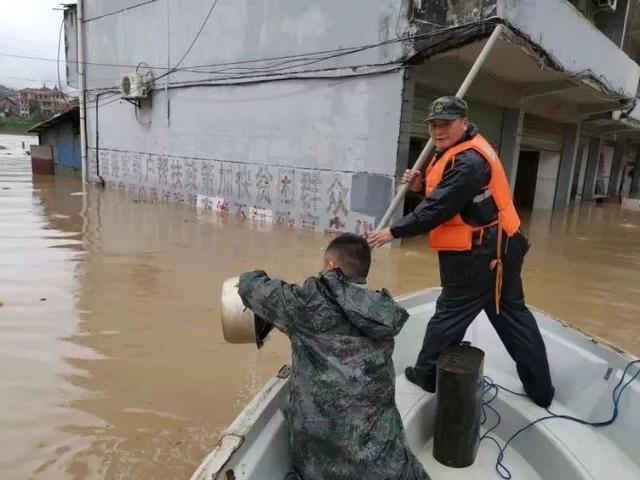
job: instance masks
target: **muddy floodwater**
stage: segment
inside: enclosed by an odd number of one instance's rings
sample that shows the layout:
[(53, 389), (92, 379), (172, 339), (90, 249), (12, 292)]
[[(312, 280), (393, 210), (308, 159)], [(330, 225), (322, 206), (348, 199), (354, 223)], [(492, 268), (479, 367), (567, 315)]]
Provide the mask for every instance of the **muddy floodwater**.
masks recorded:
[[(4, 480), (45, 479), (186, 479), (215, 443), (218, 436), (266, 380), (288, 359), (288, 343), (282, 335), (273, 335), (263, 349), (224, 344), (219, 326), (221, 282), (243, 271), (258, 268), (296, 282), (319, 270), (325, 235), (243, 223), (233, 217), (221, 218), (186, 205), (138, 203), (134, 194), (88, 187), (84, 195), (77, 176), (32, 177), (29, 158), (22, 149), (22, 136), (0, 136), (0, 204), (0, 333), (0, 477)], [(640, 355), (640, 214), (622, 211), (617, 205), (584, 203), (559, 216), (537, 211), (523, 215), (533, 247), (525, 265), (524, 278), (528, 302), (581, 329)], [(370, 284), (398, 294), (438, 285), (437, 262), (421, 238), (406, 242), (401, 248), (376, 251)]]

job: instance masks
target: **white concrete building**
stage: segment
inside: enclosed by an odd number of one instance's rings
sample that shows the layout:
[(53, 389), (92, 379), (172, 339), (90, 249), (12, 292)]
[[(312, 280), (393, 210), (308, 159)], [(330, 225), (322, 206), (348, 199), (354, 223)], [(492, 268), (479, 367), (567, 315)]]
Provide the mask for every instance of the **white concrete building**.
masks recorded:
[[(503, 23), (506, 31), (468, 94), (472, 118), (501, 153), (520, 207), (563, 209), (576, 194), (586, 199), (619, 193), (626, 164), (636, 160), (639, 108), (633, 111), (640, 78), (637, 3), (618, 0), (615, 8), (593, 14), (590, 1), (542, 0), (480, 0), (456, 1), (364, 0), (319, 2), (238, 0), (214, 2), (157, 0), (121, 0), (110, 2), (84, 0), (84, 47), (87, 76), (87, 133), (90, 180), (102, 177), (109, 186), (130, 190), (147, 199), (196, 203), (199, 195), (209, 197), (209, 204), (242, 216), (269, 211), (279, 223), (322, 231), (363, 231), (379, 220), (394, 193), (399, 173), (413, 163), (426, 139), (424, 119), (429, 102), (439, 95), (454, 93), (494, 26)], [(121, 76), (137, 72), (154, 78), (147, 98), (127, 101), (120, 92)], [(77, 87), (76, 9), (65, 11), (69, 85)], [(407, 208), (418, 199), (409, 197)]]

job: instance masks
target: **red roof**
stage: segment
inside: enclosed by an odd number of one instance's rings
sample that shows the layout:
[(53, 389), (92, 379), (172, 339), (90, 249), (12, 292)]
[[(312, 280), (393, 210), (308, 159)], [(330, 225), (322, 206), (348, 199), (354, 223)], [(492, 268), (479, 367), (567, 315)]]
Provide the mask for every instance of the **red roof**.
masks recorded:
[(40, 88), (27, 88), (20, 90), (20, 93), (40, 93), (44, 94), (49, 93), (59, 93), (59, 91), (56, 86), (52, 89), (51, 89), (47, 87), (44, 87)]

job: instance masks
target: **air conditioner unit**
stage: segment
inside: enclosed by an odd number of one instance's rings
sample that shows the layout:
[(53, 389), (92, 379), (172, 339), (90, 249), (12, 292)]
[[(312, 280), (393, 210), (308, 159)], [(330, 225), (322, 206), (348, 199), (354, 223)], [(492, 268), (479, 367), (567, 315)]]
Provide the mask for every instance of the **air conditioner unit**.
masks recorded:
[(615, 11), (617, 7), (617, 0), (596, 0), (596, 4), (598, 8), (599, 9), (604, 10)]
[(151, 88), (152, 78), (150, 75), (137, 73), (132, 73), (122, 76), (120, 86), (120, 90), (123, 98), (128, 99), (143, 99), (148, 97)]

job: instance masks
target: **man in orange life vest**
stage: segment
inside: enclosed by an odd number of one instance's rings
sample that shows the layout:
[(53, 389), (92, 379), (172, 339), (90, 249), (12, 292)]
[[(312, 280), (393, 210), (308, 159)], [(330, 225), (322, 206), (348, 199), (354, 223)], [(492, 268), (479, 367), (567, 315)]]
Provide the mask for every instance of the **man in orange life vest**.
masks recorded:
[(530, 245), (520, 228), (520, 221), (513, 204), (509, 184), (501, 162), (493, 149), (467, 117), (468, 109), (465, 101), (452, 96), (439, 98), (431, 104), (428, 118), (430, 135), (436, 145), (436, 153), (427, 168), (424, 180), (418, 172), (406, 171), (402, 179), (414, 191), (425, 191), (425, 198), (415, 210), (398, 221), (390, 228), (374, 232), (367, 237), (372, 247), (378, 247), (395, 239), (429, 233), (429, 247), (438, 252), (442, 291), (437, 301), (435, 314), (428, 324), (421, 351), (414, 367), (408, 367), (405, 372), (407, 379), (431, 392), (436, 391), (436, 360), (444, 348), (461, 343), (468, 327), (483, 309), (516, 364), (517, 371), (526, 392), (535, 403), (543, 407), (549, 406), (554, 396), (544, 341), (534, 318), (525, 303), (521, 277), (522, 263)]

